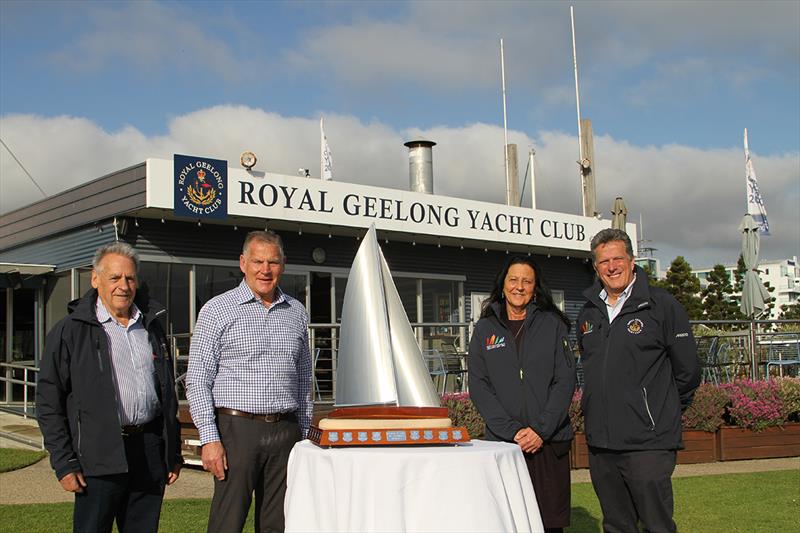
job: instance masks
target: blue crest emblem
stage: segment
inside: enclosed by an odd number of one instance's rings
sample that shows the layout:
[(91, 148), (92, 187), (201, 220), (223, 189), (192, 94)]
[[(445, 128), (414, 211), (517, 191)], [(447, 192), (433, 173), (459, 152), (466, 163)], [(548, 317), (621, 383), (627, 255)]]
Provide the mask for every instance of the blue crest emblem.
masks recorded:
[(227, 161), (174, 154), (174, 202), (173, 207), (175, 215), (195, 218), (227, 218)]

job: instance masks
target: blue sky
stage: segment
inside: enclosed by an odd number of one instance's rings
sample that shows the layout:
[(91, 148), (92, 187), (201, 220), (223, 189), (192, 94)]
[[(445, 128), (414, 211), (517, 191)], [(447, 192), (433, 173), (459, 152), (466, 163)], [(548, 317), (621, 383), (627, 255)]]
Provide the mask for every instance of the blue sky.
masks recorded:
[[(537, 149), (537, 203), (540, 208), (570, 212), (580, 211), (576, 164), (577, 141), (568, 2), (58, 2), (1, 0), (0, 5), (0, 135), (49, 195), (149, 157), (168, 157), (181, 150), (235, 161), (242, 149), (255, 149), (266, 170), (294, 174), (299, 166), (316, 168), (319, 116), (324, 115), (337, 179), (398, 188), (408, 186), (402, 142), (421, 134), (438, 142), (434, 155), (437, 193), (499, 202), (503, 200), (499, 38), (505, 41), (510, 136), (524, 158), (529, 146)], [(634, 221), (643, 213), (645, 232), (665, 263), (681, 253), (698, 267), (736, 260), (739, 238), (735, 230), (744, 207), (742, 129), (747, 126), (756, 169), (774, 232), (762, 246), (763, 257), (800, 255), (800, 6), (796, 2), (575, 2), (582, 114), (594, 123), (599, 208), (607, 212), (615, 196), (624, 195)], [(42, 197), (4, 148), (0, 147), (0, 210), (5, 213)], [(496, 188), (476, 187), (474, 175), (498, 177)]]

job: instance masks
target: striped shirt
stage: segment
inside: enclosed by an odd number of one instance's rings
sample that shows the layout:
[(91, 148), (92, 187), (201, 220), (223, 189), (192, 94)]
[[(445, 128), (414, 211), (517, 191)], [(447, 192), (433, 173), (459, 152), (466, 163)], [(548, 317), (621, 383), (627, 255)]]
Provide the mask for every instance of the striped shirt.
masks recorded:
[(147, 330), (143, 324), (143, 315), (135, 305), (131, 305), (129, 322), (126, 327), (112, 317), (98, 296), (96, 303), (96, 316), (104, 330), (108, 339), (112, 371), (117, 394), (117, 403), (120, 425), (142, 425), (152, 420), (160, 413), (160, 405), (155, 388), (155, 370), (153, 361), (154, 357)]
[(312, 415), (311, 388), (311, 361), (308, 336), (308, 316), (303, 305), (276, 288), (276, 299), (269, 308), (265, 307), (243, 280), (238, 287), (217, 296), (205, 304), (199, 314), (191, 341), (187, 379), (187, 396), (193, 421), (198, 430), (202, 444), (221, 440), (215, 421), (215, 408), (229, 408), (257, 414), (296, 412), (303, 437), (307, 433)]

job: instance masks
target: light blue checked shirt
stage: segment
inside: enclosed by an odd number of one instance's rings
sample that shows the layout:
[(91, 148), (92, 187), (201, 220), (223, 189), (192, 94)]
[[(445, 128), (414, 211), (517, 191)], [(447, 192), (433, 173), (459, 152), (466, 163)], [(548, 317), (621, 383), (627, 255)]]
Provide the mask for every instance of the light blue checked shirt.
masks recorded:
[(215, 420), (215, 408), (229, 408), (257, 414), (285, 412), (296, 412), (304, 438), (309, 428), (312, 414), (311, 387), (311, 361), (308, 337), (308, 316), (303, 305), (278, 289), (274, 303), (267, 309), (243, 280), (238, 287), (215, 297), (205, 304), (199, 314), (191, 341), (187, 379), (187, 394), (192, 418), (199, 431), (201, 444), (221, 440)]
[(149, 340), (148, 333), (143, 324), (143, 317), (139, 309), (133, 304), (130, 310), (130, 318), (127, 326), (123, 326), (112, 317), (98, 296), (96, 303), (96, 317), (101, 324), (108, 338), (112, 371), (117, 393), (117, 403), (120, 425), (142, 425), (152, 420), (159, 414), (160, 405), (155, 388), (153, 349)]

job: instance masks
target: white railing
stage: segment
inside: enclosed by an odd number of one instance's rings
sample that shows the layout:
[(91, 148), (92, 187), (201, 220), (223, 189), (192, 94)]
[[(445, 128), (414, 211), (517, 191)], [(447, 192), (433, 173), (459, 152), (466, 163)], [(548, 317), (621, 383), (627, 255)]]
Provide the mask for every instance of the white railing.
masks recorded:
[[(22, 414), (24, 418), (35, 417), (35, 400), (36, 378), (39, 368), (34, 366), (18, 363), (0, 363), (0, 381), (6, 385), (2, 387), (0, 407), (17, 414)], [(18, 385), (22, 386), (21, 399), (18, 394), (15, 394), (14, 385)], [(21, 380), (18, 374), (22, 374)]]

